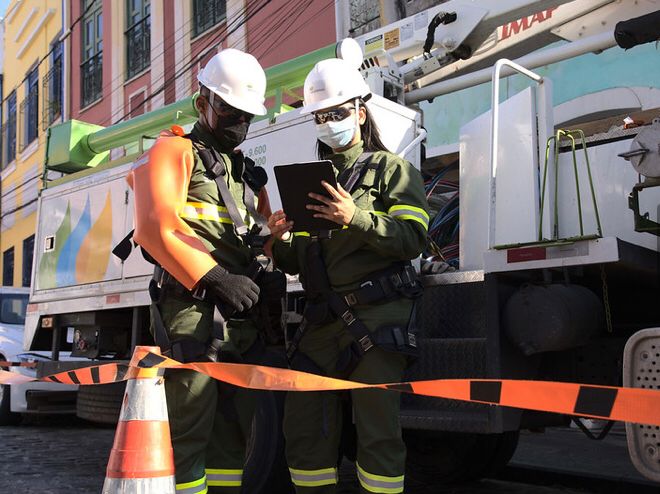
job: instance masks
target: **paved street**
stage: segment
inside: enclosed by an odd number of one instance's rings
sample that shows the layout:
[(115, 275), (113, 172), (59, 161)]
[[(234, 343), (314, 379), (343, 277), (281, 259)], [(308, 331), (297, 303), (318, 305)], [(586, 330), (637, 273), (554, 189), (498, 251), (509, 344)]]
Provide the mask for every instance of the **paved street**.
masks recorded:
[[(444, 492), (457, 494), (478, 493), (515, 493), (568, 494), (604, 492), (604, 485), (609, 493), (624, 492), (630, 486), (620, 487), (619, 482), (640, 482), (646, 493), (654, 489), (637, 474), (627, 456), (624, 433), (618, 427), (602, 442), (589, 441), (577, 431), (551, 430), (544, 434), (524, 433), (511, 466), (499, 479), (493, 479), (447, 488)], [(72, 417), (59, 417), (31, 419), (16, 427), (0, 428), (0, 440), (3, 450), (3, 460), (0, 464), (0, 492), (66, 494), (78, 494), (100, 492), (104, 477), (105, 468), (114, 435), (114, 429), (97, 427)], [(342, 469), (341, 494), (356, 493), (354, 468), (348, 462)], [(575, 479), (565, 483), (556, 471), (583, 476), (585, 471), (602, 478), (606, 474), (609, 480), (593, 483), (588, 479), (577, 486)], [(547, 470), (555, 471), (548, 475)]]

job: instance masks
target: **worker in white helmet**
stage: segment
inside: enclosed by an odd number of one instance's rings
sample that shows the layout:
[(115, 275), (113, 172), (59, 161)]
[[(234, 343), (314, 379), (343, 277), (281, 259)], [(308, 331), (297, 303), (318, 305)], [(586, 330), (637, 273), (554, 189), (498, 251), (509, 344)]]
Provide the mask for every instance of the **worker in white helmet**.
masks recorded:
[[(280, 210), (269, 218), (269, 227), (276, 238), (272, 251), (277, 265), (287, 273), (299, 275), (306, 292), (306, 304), (301, 325), (289, 345), (288, 354), (292, 368), (367, 383), (399, 382), (410, 358), (417, 352), (413, 317), (414, 299), (421, 294), (421, 287), (410, 261), (420, 255), (426, 244), (429, 217), (422, 176), (409, 162), (387, 151), (381, 140), (367, 101), (372, 94), (359, 71), (343, 59), (331, 59), (318, 62), (305, 80), (303, 113), (311, 113), (316, 123), (318, 158), (331, 160), (336, 170), (338, 187), (324, 183), (328, 196), (310, 194), (309, 208), (317, 217), (336, 222), (341, 228), (332, 232), (299, 232)], [(357, 469), (361, 492), (378, 493), (401, 493), (404, 489), (405, 450), (399, 420), (399, 394), (380, 390), (355, 390), (350, 393), (352, 408), (342, 410), (342, 403), (350, 403), (335, 393), (313, 392), (289, 393), (286, 400), (284, 427), (287, 459), (292, 480), (298, 493), (335, 493), (338, 479), (337, 469), (342, 431), (354, 421), (357, 434)]]
[[(286, 282), (282, 273), (272, 271), (264, 273), (255, 258), (260, 255), (268, 234), (266, 219), (270, 213), (265, 188), (266, 172), (234, 149), (245, 139), (251, 121), (255, 115), (265, 115), (266, 78), (263, 69), (253, 56), (235, 49), (224, 49), (214, 56), (199, 73), (200, 92), (194, 103), (200, 117), (188, 136), (178, 127), (163, 133), (130, 173), (129, 181), (135, 192), (135, 240), (157, 265), (150, 290), (152, 296), (151, 329), (156, 343), (166, 355), (183, 362), (216, 360), (258, 363), (263, 350), (258, 331), (263, 321), (257, 317), (256, 305), (283, 296)], [(165, 384), (176, 472), (177, 493), (240, 492), (247, 437), (250, 433), (254, 407), (254, 393), (226, 385), (194, 371), (177, 370), (166, 373)]]

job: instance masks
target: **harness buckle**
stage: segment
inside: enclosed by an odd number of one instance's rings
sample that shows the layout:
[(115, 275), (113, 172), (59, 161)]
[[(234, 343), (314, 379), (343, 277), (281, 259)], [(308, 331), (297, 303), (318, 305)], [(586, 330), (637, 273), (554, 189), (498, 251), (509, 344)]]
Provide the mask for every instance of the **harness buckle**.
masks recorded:
[(167, 273), (162, 267), (158, 266), (155, 267), (154, 276), (154, 280), (158, 289), (161, 289), (165, 283), (166, 279)]
[(365, 352), (365, 353), (375, 346), (369, 335), (366, 335), (361, 338), (358, 341), (363, 352)]
[(205, 300), (206, 294), (207, 291), (205, 287), (199, 286), (190, 292), (193, 298), (198, 300), (203, 301)]
[(358, 302), (357, 297), (354, 292), (353, 292), (346, 295), (345, 295), (344, 299), (349, 306), (353, 306), (357, 304)]
[(390, 279), (395, 289), (400, 289), (403, 285), (403, 281), (400, 273), (396, 273), (392, 275), (391, 274)]
[(342, 320), (345, 322), (347, 326), (349, 326), (355, 322), (356, 320), (355, 316), (353, 314), (350, 310), (346, 310), (341, 316)]
[(414, 285), (416, 280), (415, 279), (414, 275), (411, 273), (411, 269), (415, 269), (408, 266), (406, 266), (401, 274), (401, 277), (404, 284), (410, 285)]

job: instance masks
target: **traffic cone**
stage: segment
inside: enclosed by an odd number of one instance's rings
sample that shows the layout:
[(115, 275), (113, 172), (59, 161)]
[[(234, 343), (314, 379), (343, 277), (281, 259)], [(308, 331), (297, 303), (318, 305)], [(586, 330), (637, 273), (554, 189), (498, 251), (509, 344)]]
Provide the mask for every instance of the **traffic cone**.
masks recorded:
[[(128, 380), (113, 445), (110, 455), (102, 494), (146, 494), (150, 493), (167, 494), (175, 494), (175, 472), (162, 370), (153, 368), (141, 369), (132, 368), (129, 372), (136, 374)], [(145, 347), (153, 353), (159, 353), (159, 347)]]

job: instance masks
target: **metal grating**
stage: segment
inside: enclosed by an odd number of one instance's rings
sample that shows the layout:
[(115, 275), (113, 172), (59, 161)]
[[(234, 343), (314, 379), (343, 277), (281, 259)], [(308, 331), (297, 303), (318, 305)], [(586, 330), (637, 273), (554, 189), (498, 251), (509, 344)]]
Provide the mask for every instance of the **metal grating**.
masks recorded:
[(472, 282), (426, 287), (422, 298), (419, 304), (418, 321), (423, 331), (420, 336), (431, 338), (481, 338), (486, 336), (486, 291), (484, 282)]

